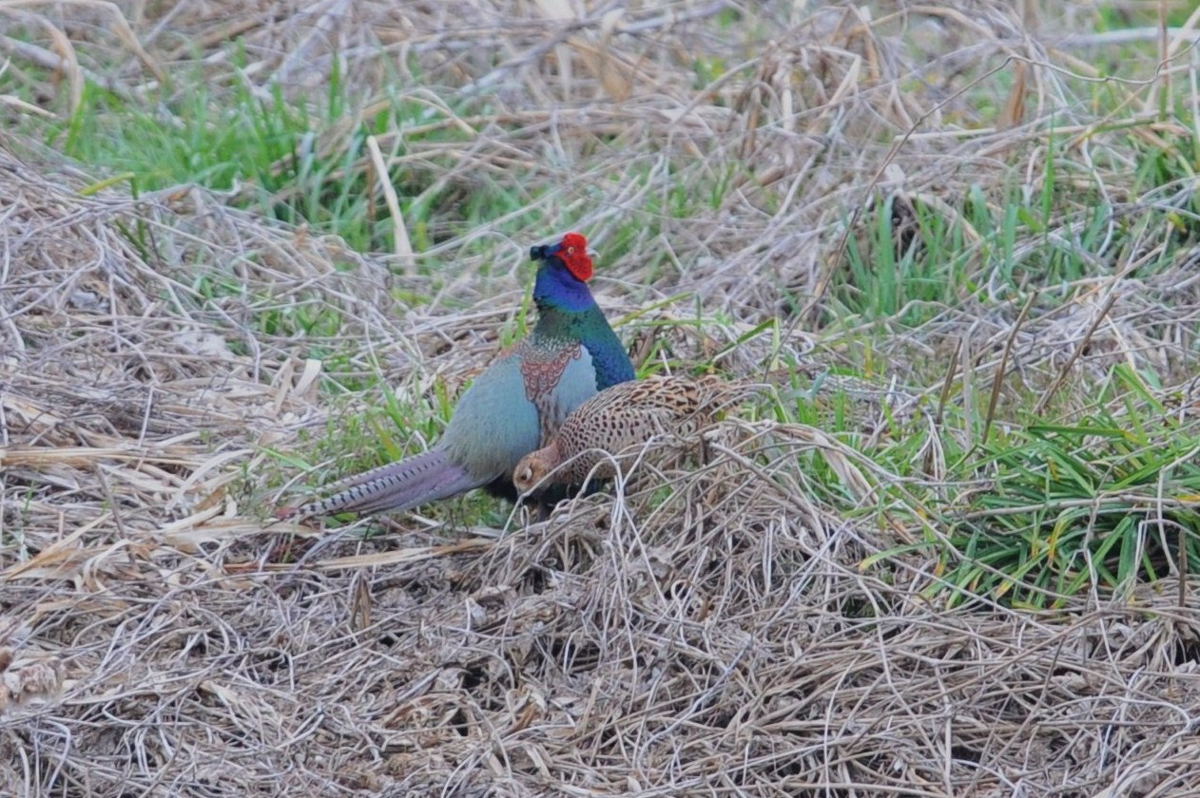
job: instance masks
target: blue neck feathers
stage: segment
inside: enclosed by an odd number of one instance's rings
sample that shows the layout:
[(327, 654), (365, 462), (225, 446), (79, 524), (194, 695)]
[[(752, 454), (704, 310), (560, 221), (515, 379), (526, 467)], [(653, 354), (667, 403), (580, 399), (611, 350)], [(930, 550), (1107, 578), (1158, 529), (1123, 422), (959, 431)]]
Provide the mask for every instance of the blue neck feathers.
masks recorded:
[(571, 312), (584, 311), (598, 307), (586, 283), (578, 279), (555, 257), (550, 257), (540, 265), (536, 276), (533, 295), (534, 300), (540, 310), (553, 308)]
[(635, 378), (634, 370), (625, 350), (596, 303), (586, 283), (577, 279), (555, 257), (544, 260), (538, 269), (533, 296), (540, 315), (533, 335), (544, 340), (577, 341), (587, 349), (592, 358), (596, 373), (597, 389), (602, 390), (608, 386)]

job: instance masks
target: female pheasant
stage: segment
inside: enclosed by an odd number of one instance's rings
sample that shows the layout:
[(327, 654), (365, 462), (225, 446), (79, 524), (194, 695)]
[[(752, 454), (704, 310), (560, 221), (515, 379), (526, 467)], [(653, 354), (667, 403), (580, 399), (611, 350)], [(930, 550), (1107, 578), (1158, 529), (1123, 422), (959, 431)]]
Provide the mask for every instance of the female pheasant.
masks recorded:
[(400, 511), (483, 487), (493, 494), (516, 500), (510, 474), (521, 457), (546, 442), (573, 410), (598, 391), (634, 378), (634, 367), (587, 287), (594, 270), (584, 235), (568, 232), (558, 244), (533, 246), (530, 258), (540, 262), (532, 292), (539, 318), (531, 335), (499, 356), (461, 397), (442, 438), (429, 452), (356, 475), (332, 486), (339, 491), (328, 498), (303, 505), (287, 515), (303, 517), (343, 512), (371, 513)]
[(513, 484), (521, 494), (559, 484), (582, 485), (590, 473), (600, 479), (613, 477), (613, 457), (624, 451), (644, 444), (657, 435), (685, 435), (693, 433), (712, 421), (717, 412), (738, 402), (759, 386), (741, 382), (730, 382), (708, 374), (699, 378), (676, 376), (655, 377), (623, 383), (600, 392), (579, 406), (562, 424), (546, 445), (522, 458), (513, 473)]

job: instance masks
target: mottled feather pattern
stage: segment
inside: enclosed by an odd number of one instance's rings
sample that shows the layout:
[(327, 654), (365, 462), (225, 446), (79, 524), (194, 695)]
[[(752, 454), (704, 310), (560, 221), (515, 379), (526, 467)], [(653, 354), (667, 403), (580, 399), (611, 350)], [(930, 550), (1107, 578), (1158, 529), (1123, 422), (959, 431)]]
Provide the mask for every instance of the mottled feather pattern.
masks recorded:
[(699, 377), (665, 376), (621, 383), (598, 393), (573, 411), (546, 446), (522, 459), (514, 472), (514, 484), (524, 492), (563, 462), (567, 465), (555, 472), (552, 483), (580, 484), (593, 470), (601, 478), (613, 476), (610, 456), (645, 444), (656, 436), (693, 434), (711, 422), (717, 413), (746, 396), (755, 386), (741, 382), (729, 382), (714, 376)]
[[(526, 397), (537, 408), (539, 415), (539, 446), (546, 443), (572, 410), (597, 391), (592, 359), (582, 346), (565, 341), (551, 341), (541, 346), (530, 346), (520, 362)], [(581, 359), (587, 362), (578, 365)]]
[(540, 347), (529, 347), (521, 362), (521, 372), (523, 376), (526, 396), (530, 401), (537, 402), (551, 392), (558, 384), (569, 362), (580, 357), (582, 346), (578, 344), (567, 344), (551, 348), (547, 351)]

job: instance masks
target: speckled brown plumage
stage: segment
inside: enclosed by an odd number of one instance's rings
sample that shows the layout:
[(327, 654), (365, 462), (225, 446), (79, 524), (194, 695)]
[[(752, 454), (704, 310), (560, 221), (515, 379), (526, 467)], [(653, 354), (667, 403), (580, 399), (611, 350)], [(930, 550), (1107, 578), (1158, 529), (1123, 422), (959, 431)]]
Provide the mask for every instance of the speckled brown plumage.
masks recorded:
[[(699, 377), (665, 376), (621, 383), (598, 393), (582, 404), (569, 415), (547, 445), (523, 457), (514, 471), (513, 482), (519, 492), (526, 493), (539, 484), (542, 489), (554, 484), (582, 484), (595, 467), (595, 477), (613, 477), (611, 456), (642, 445), (656, 436), (692, 434), (712, 421), (715, 414), (747, 394), (754, 387), (742, 382), (729, 382), (714, 376)], [(542, 481), (552, 471), (550, 479)]]

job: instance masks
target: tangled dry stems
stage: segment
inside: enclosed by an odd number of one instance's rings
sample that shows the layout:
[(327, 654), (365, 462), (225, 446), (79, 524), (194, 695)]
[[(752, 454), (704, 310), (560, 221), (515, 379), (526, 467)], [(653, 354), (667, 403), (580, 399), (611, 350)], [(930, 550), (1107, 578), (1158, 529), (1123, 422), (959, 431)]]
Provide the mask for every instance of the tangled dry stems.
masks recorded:
[[(818, 429), (730, 421), (711, 431), (708, 462), (683, 470), (644, 471), (624, 492), (579, 500), (542, 525), (467, 532), (460, 540), (410, 522), (280, 582), (294, 526), (264, 523), (271, 448), (291, 449), (329, 413), (304, 342), (255, 322), (273, 308), (323, 302), (343, 313), (356, 348), (344, 373), (383, 371), (400, 390), (425, 392), (437, 377), (458, 385), (485, 363), (520, 292), (516, 269), (525, 241), (513, 241), (510, 274), (481, 287), (463, 250), (496, 230), (445, 230), (431, 256), (456, 262), (465, 276), (441, 290), (429, 277), (391, 277), (390, 263), (234, 210), (203, 190), (164, 191), (135, 201), (113, 190), (82, 197), (88, 179), (51, 158), (0, 158), (0, 584), (0, 642), (13, 650), (0, 687), (0, 780), (26, 794), (385, 795), (1171, 795), (1196, 783), (1196, 593), (1166, 581), (1122, 602), (1101, 597), (1046, 615), (979, 602), (948, 612), (922, 598), (938, 575), (918, 556), (860, 569), (865, 556), (921, 535), (920, 512), (878, 512), (879, 485), (900, 482)], [(1117, 208), (1182, 200), (1121, 194), (1122, 160), (1066, 88), (1063, 69), (1084, 67), (1027, 32), (999, 2), (927, 10), (913, 33), (934, 58), (917, 64), (903, 41), (844, 8), (816, 14), (755, 59), (755, 80), (717, 80), (696, 90), (681, 51), (736, 57), (738, 49), (706, 26), (723, 3), (679, 3), (668, 13), (557, 20), (555, 3), (386, 4), (323, 2), (230, 19), (226, 3), (193, 3), (132, 27), (154, 61), (164, 63), (243, 34), (257, 84), (310, 92), (339, 53), (354, 84), (378, 88), (417, 57), (429, 99), (493, 92), (500, 109), (462, 118), (443, 108), (429, 120), (478, 132), (470, 145), (421, 144), (403, 156), (447, 186), (513, 168), (556, 188), (536, 200), (553, 220), (556, 206), (599, 234), (670, 183), (667, 155), (692, 154), (683, 181), (752, 161), (712, 213), (665, 221), (632, 247), (673, 246), (679, 271), (653, 274), (628, 261), (599, 283), (605, 306), (619, 315), (684, 289), (736, 320), (698, 332), (665, 327), (676, 355), (711, 355), (801, 295), (821, 305), (848, 209), (886, 193), (933, 204), (974, 182), (995, 187), (1015, 159), (1037, 164), (1041, 116), (1054, 112), (1089, 138), (1075, 179), (1110, 190)], [(1047, 386), (1066, 366), (1090, 326), (1092, 347), (1071, 369), (1086, 376), (1123, 357), (1179, 381), (1198, 306), (1193, 262), (1180, 261), (1149, 285), (1119, 271), (1020, 325), (981, 259), (977, 291), (920, 330), (876, 330), (880, 349), (899, 363), (944, 354), (973, 325), (973, 351), (962, 355), (964, 383), (990, 378), (1011, 335), (1025, 382)], [(989, 131), (957, 90), (924, 77), (996, 54), (1030, 64), (1022, 99)], [(76, 68), (104, 72), (103, 29), (67, 27)], [(732, 374), (753, 374), (772, 347), (753, 337), (721, 361)], [(834, 495), (807, 478), (802, 458), (818, 457), (844, 484)], [(400, 305), (387, 288), (393, 279), (438, 299), (422, 310)], [(147, 75), (133, 61), (106, 81), (135, 93)], [(1048, 234), (1071, 246), (1081, 221), (1066, 214)], [(814, 341), (793, 328), (782, 351), (805, 358)], [(232, 276), (245, 290), (215, 297), (204, 282)], [(622, 157), (596, 156), (597, 133), (615, 136)], [(832, 329), (816, 347), (836, 356), (841, 330)]]

